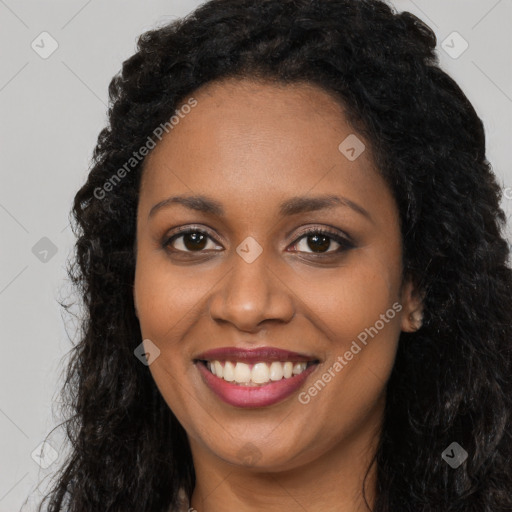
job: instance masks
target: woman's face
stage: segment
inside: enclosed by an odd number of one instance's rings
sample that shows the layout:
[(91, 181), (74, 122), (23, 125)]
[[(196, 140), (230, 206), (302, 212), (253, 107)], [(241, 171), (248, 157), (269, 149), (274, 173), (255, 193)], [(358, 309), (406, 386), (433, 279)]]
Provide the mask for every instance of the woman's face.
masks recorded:
[(273, 471), (288, 469), (352, 447), (358, 454), (378, 432), (383, 411), (385, 385), (392, 368), (400, 332), (415, 330), (408, 314), (421, 307), (411, 286), (402, 282), (401, 239), (397, 207), (388, 187), (373, 167), (369, 148), (347, 123), (341, 106), (325, 91), (305, 84), (284, 86), (233, 80), (207, 84), (193, 95), (197, 101), (147, 157), (139, 199), (137, 231), (137, 257), (134, 298), (146, 350), (155, 357), (149, 368), (162, 396), (188, 433), (195, 461), (201, 457)]

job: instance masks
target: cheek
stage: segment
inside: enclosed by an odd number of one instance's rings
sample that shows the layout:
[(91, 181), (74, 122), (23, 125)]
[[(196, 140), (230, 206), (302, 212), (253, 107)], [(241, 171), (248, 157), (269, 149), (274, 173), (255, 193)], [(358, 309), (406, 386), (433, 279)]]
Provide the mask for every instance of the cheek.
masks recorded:
[(143, 249), (138, 258), (135, 275), (134, 289), (140, 325), (143, 337), (167, 342), (180, 337), (184, 332), (191, 318), (195, 315), (205, 299), (207, 291), (213, 287), (215, 282), (207, 271), (202, 277), (198, 279), (197, 272), (190, 267), (174, 267), (161, 255), (145, 258)]
[(392, 253), (379, 252), (380, 256), (369, 250), (359, 252), (356, 258), (344, 267), (337, 268), (330, 279), (319, 280), (308, 279), (308, 293), (302, 293), (308, 306), (315, 314), (310, 316), (329, 341), (326, 363), (316, 377), (312, 387), (305, 390), (302, 403), (308, 403), (319, 413), (317, 417), (337, 430), (338, 414), (352, 410), (354, 419), (359, 417), (368, 405), (374, 404), (382, 392), (392, 370), (401, 329), (400, 324), (400, 293), (401, 271), (400, 260)]
[(185, 383), (190, 381), (189, 374), (192, 370), (190, 347), (186, 344), (187, 334), (191, 325), (191, 320), (195, 315), (195, 310), (204, 294), (200, 287), (189, 285), (195, 279), (187, 274), (188, 270), (173, 269), (161, 254), (152, 253), (143, 247), (138, 255), (134, 284), (134, 289), (142, 338), (151, 340), (159, 349), (159, 355), (148, 367), (152, 377), (164, 400), (184, 427), (190, 429), (190, 418), (198, 414), (195, 410), (195, 402), (190, 400), (190, 392)]
[(332, 275), (321, 278), (300, 279), (300, 296), (308, 308), (315, 314), (311, 316), (317, 323), (317, 327), (323, 330), (326, 337), (332, 341), (333, 348), (338, 349), (372, 326), (385, 314), (385, 328), (379, 323), (377, 327), (384, 332), (389, 324), (398, 324), (400, 306), (391, 307), (399, 301), (400, 262), (391, 260), (381, 261), (361, 252), (354, 257), (355, 262), (333, 270)]

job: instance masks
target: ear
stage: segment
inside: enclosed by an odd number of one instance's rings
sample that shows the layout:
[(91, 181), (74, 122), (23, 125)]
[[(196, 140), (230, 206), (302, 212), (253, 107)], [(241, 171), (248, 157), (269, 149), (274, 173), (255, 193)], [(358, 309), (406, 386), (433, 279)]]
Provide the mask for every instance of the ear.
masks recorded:
[(401, 298), (401, 303), (403, 307), (401, 322), (401, 329), (405, 332), (414, 332), (421, 328), (423, 321), (423, 295), (413, 283), (412, 279), (407, 279), (402, 287)]

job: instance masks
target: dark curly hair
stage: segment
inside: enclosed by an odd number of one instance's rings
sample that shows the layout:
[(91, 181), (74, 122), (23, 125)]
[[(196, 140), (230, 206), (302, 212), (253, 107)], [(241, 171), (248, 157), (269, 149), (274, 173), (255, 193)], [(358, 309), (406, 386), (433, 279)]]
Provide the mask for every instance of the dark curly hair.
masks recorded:
[[(162, 398), (148, 369), (133, 354), (142, 339), (133, 301), (135, 231), (139, 188), (144, 159), (100, 200), (97, 191), (127, 162), (161, 123), (165, 123), (185, 99), (202, 85), (215, 80), (249, 77), (281, 84), (310, 83), (336, 95), (354, 129), (370, 142), (375, 163), (393, 193), (399, 212), (403, 246), (404, 275), (412, 278), (424, 295), (424, 324), (416, 333), (401, 333), (395, 365), (387, 387), (387, 401), (379, 448), (372, 464), (377, 464), (377, 496), (373, 512), (503, 512), (512, 510), (512, 323), (512, 269), (508, 266), (509, 249), (503, 233), (506, 219), (500, 205), (502, 192), (486, 158), (483, 124), (459, 86), (439, 66), (435, 52), (436, 38), (431, 29), (409, 12), (397, 13), (380, 0), (210, 0), (185, 17), (140, 35), (137, 51), (110, 82), (109, 124), (99, 135), (87, 181), (76, 194), (72, 211), (77, 250), (67, 272), (81, 295), (85, 314), (81, 321), (80, 339), (72, 351), (63, 392), (73, 414), (64, 422), (72, 450), (40, 508), (48, 501), (49, 512), (140, 512), (176, 510), (180, 487), (190, 498), (196, 480), (186, 433)], [(455, 440), (470, 456), (456, 471), (443, 461), (440, 454)]]

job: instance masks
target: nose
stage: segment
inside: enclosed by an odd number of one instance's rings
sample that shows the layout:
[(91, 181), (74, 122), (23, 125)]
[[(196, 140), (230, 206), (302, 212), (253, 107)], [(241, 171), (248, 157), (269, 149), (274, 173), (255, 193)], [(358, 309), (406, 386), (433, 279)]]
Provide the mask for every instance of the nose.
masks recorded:
[(288, 323), (295, 314), (293, 293), (276, 270), (271, 268), (264, 252), (256, 260), (249, 263), (235, 253), (233, 257), (233, 266), (215, 290), (209, 302), (210, 314), (213, 319), (218, 322), (226, 322), (232, 324), (240, 331), (253, 332), (258, 331), (266, 321), (273, 321), (281, 323)]

